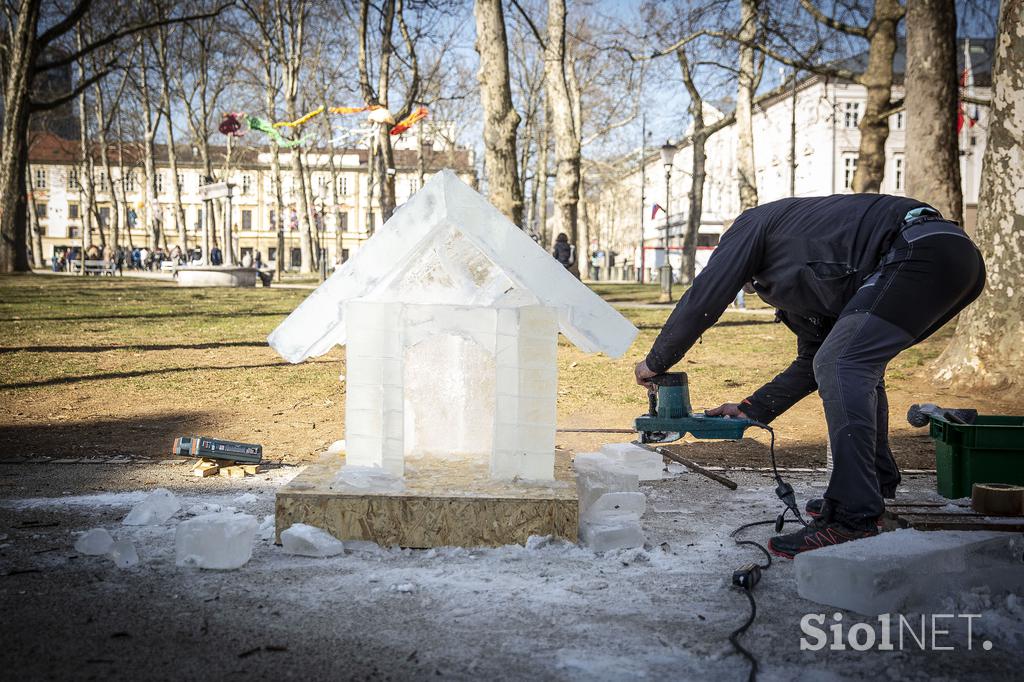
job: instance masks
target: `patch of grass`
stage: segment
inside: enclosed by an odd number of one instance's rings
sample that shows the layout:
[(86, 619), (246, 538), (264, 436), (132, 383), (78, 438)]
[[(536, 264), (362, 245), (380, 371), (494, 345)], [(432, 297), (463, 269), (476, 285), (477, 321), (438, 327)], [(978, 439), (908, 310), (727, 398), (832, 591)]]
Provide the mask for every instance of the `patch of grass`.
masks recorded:
[[(343, 435), (345, 366), (343, 348), (301, 365), (289, 365), (266, 345), (266, 336), (311, 292), (291, 289), (188, 289), (142, 280), (37, 276), (0, 276), (0, 402), (0, 434), (8, 453), (62, 456), (133, 453), (153, 456), (167, 454), (174, 436), (204, 434), (263, 443), (269, 459), (306, 460)], [(694, 407), (705, 407), (742, 399), (787, 366), (795, 354), (795, 337), (768, 315), (731, 313), (705, 334), (676, 369), (688, 371)], [(633, 365), (644, 358), (671, 310), (667, 307), (626, 307), (621, 310), (640, 330), (630, 350), (619, 360), (582, 352), (560, 337), (558, 419), (562, 426), (631, 427), (633, 418), (646, 410), (646, 394), (633, 382)], [(949, 328), (894, 360), (888, 374), (892, 423), (899, 424), (908, 402), (967, 402), (931, 384), (927, 368), (951, 336)], [(824, 455), (824, 424), (819, 400), (806, 399), (777, 422), (781, 456), (786, 464), (815, 463)], [(762, 464), (764, 448), (722, 442), (694, 445), (690, 452), (699, 460)], [(657, 300), (657, 285), (595, 284), (593, 290), (616, 304)], [(560, 444), (578, 450), (598, 445), (599, 440), (560, 435)], [(978, 403), (979, 409), (1001, 409), (991, 401)]]

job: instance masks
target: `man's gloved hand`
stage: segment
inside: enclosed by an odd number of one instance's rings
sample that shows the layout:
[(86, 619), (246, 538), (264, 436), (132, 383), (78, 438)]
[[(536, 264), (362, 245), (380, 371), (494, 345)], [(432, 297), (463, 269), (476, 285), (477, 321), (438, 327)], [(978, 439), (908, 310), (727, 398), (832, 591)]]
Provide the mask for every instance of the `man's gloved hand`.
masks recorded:
[(708, 416), (726, 416), (744, 418), (748, 418), (746, 414), (741, 410), (739, 403), (724, 403), (718, 407), (709, 409), (704, 412)]
[(638, 363), (635, 367), (635, 373), (636, 383), (644, 387), (650, 392), (656, 391), (656, 386), (648, 380), (658, 374), (648, 368), (645, 360)]

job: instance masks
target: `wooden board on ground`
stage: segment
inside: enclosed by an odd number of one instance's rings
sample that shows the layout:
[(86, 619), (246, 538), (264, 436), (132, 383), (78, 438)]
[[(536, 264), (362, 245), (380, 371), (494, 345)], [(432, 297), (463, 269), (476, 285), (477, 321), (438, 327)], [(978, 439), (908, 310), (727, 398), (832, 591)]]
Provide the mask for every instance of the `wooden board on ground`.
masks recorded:
[(882, 519), (883, 527), (887, 529), (910, 528), (921, 530), (981, 530), (1015, 532), (1024, 532), (1024, 517), (1008, 517), (986, 516), (973, 511), (970, 506), (954, 503), (943, 504), (931, 502), (908, 502), (899, 504), (888, 505)]
[(553, 535), (575, 542), (577, 538), (578, 506), (574, 474), (569, 452), (558, 451), (556, 455), (556, 481), (548, 485), (491, 481), (486, 464), (420, 459), (407, 461), (404, 492), (374, 492), (332, 484), (343, 464), (343, 457), (327, 459), (310, 466), (277, 492), (275, 521), (278, 543), (281, 532), (295, 523), (303, 523), (323, 528), (342, 540), (370, 540), (382, 545), (421, 548), (441, 546), (494, 546), (525, 543), (530, 535)]

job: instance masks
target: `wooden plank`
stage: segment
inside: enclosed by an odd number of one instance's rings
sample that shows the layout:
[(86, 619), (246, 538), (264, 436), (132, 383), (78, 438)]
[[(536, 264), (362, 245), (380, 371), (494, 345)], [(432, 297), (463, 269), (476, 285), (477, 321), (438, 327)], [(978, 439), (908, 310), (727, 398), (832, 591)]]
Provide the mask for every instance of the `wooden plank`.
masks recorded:
[(275, 518), (278, 541), (283, 530), (298, 522), (324, 528), (340, 539), (370, 540), (385, 546), (395, 545), (420, 548), (443, 546), (494, 546), (525, 543), (530, 535), (554, 535), (575, 542), (577, 538), (578, 502), (569, 453), (559, 452), (556, 456), (556, 480), (550, 485), (490, 480), (487, 465), (460, 461), (412, 460), (407, 468), (404, 491), (397, 493), (373, 492), (332, 485), (343, 463), (341, 458), (312, 465), (277, 492)]

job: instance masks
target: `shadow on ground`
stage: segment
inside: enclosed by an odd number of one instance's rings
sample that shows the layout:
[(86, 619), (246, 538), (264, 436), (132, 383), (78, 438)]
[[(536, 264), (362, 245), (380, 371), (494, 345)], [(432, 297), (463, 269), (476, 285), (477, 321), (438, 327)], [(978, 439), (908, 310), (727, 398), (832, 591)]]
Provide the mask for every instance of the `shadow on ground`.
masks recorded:
[(15, 425), (0, 425), (0, 441), (3, 445), (3, 456), (74, 458), (98, 458), (118, 456), (165, 457), (170, 456), (174, 437), (201, 433), (208, 424), (215, 423), (211, 413), (196, 411), (180, 411), (153, 416), (43, 424)]

